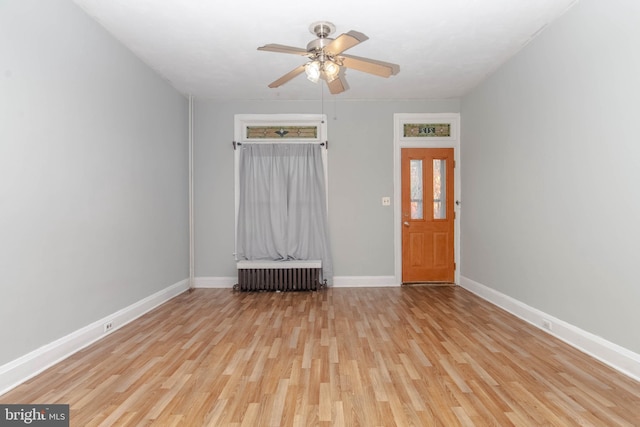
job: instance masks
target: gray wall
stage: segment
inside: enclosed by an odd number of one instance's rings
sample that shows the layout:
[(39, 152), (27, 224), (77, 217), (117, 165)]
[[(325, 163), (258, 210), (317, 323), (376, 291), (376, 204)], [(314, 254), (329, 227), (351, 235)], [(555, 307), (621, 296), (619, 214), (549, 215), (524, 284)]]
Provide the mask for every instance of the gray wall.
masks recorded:
[(640, 354), (640, 309), (640, 282), (635, 268), (640, 260), (640, 193), (636, 187), (640, 181), (638, 121), (640, 116), (640, 4), (634, 0), (583, 0), (548, 28), (521, 52), (486, 81), (462, 99), (462, 193), (463, 197), (461, 271), (462, 275)]
[(0, 190), (0, 365), (36, 349), (188, 277), (187, 101), (68, 0), (3, 0), (0, 5)]
[(459, 112), (459, 100), (403, 101), (341, 101), (333, 99), (322, 106), (320, 101), (243, 102), (200, 100), (195, 104), (195, 253), (196, 277), (231, 277), (236, 275), (234, 257), (234, 167), (232, 146), (234, 114), (317, 113), (324, 111), (328, 118), (329, 214), (330, 230), (335, 276), (390, 276), (394, 275), (393, 208), (381, 206), (381, 196), (393, 196), (393, 113)]

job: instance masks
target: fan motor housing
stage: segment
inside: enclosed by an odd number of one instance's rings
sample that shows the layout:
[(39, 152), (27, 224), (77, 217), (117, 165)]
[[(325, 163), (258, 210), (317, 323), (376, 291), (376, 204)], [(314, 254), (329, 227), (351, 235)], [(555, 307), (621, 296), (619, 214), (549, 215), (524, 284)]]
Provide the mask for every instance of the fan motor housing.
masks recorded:
[(308, 43), (306, 48), (308, 52), (314, 52), (323, 50), (326, 46), (330, 44), (334, 39), (330, 38), (318, 38)]

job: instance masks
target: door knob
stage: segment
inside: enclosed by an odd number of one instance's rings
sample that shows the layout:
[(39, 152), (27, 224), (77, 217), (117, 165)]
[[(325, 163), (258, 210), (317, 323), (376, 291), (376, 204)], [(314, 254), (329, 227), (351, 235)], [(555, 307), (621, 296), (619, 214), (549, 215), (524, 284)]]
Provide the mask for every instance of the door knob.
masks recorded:
[(410, 223), (406, 221), (402, 224), (407, 227), (411, 224)]

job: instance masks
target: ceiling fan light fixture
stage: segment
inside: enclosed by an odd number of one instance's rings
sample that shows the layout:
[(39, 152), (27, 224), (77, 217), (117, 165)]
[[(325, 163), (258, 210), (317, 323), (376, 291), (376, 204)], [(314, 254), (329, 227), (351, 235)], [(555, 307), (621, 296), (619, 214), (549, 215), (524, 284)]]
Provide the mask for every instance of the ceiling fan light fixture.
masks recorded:
[(336, 79), (340, 71), (340, 68), (338, 64), (330, 60), (326, 60), (323, 64), (322, 68), (325, 79), (328, 83)]
[(308, 80), (317, 83), (321, 79), (326, 82), (331, 94), (335, 95), (343, 92), (348, 89), (343, 71), (350, 69), (355, 69), (359, 71), (382, 77), (389, 77), (398, 73), (400, 69), (398, 65), (377, 60), (344, 54), (345, 51), (367, 40), (367, 36), (357, 31), (350, 31), (334, 38), (328, 37), (335, 32), (335, 25), (325, 21), (320, 21), (312, 24), (308, 30), (318, 38), (308, 43), (306, 49), (278, 44), (268, 44), (258, 48), (258, 50), (297, 55), (306, 57), (307, 62), (295, 68), (268, 85), (271, 88), (277, 88), (304, 72)]
[(307, 76), (307, 79), (315, 83), (317, 83), (321, 75), (321, 63), (317, 60), (309, 62), (305, 65), (305, 72)]

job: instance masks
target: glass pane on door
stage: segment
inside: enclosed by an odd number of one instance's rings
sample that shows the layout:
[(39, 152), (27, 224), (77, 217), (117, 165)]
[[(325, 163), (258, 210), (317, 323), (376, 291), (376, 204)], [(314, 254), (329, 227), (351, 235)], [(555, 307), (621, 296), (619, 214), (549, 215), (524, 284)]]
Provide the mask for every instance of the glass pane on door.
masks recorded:
[(422, 160), (414, 160), (410, 160), (410, 219), (424, 219), (423, 208), (423, 177)]
[(446, 159), (433, 159), (433, 219), (446, 219)]

